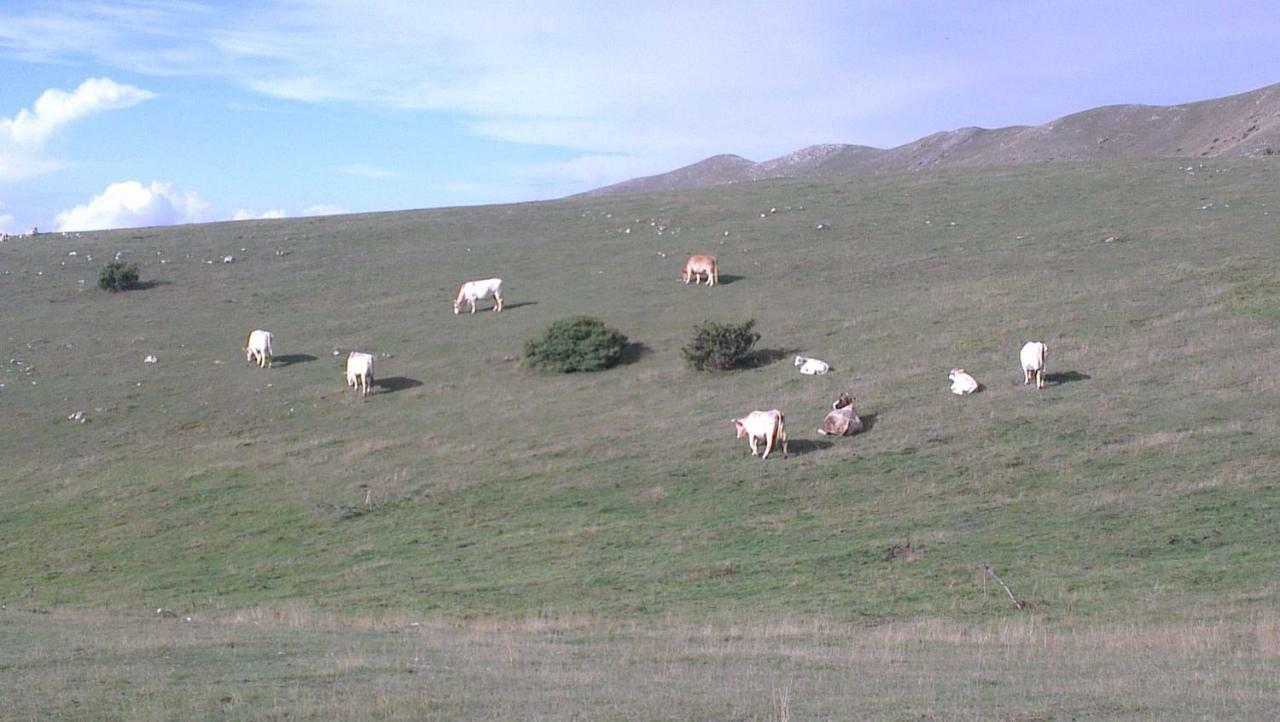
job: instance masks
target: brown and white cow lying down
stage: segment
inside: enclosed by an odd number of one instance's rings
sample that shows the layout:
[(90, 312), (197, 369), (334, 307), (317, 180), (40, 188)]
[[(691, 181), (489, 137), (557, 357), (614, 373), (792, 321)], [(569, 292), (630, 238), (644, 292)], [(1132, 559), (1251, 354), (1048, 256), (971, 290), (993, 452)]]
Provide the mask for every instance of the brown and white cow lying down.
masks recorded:
[(681, 273), (681, 279), (686, 285), (692, 280), (700, 285), (703, 274), (705, 274), (709, 288), (719, 282), (716, 257), (711, 255), (691, 255)]
[(832, 405), (832, 410), (826, 415), (821, 428), (817, 429), (819, 434), (841, 436), (861, 432), (864, 427), (862, 420), (854, 413), (854, 398), (847, 393), (843, 393)]
[[(768, 411), (753, 411), (745, 417), (732, 420), (738, 439), (748, 435), (753, 457), (758, 455), (763, 459), (767, 457), (777, 443), (781, 444), (784, 459), (788, 453), (783, 413), (776, 409)], [(759, 452), (757, 446), (761, 440), (766, 445), (762, 456)]]

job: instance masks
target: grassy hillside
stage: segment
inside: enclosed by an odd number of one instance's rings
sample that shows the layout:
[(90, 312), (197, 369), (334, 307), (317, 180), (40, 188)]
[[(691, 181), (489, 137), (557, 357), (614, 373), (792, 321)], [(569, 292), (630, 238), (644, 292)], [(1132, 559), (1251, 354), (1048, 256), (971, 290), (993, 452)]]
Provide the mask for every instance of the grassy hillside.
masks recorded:
[[(0, 491), (0, 599), (13, 608), (171, 609), (195, 615), (296, 600), (347, 613), (399, 610), (453, 617), (590, 615), (613, 620), (816, 614), (834, 620), (1006, 617), (1013, 608), (979, 570), (987, 563), (1045, 619), (1128, 620), (1236, 615), (1277, 605), (1280, 532), (1280, 330), (1280, 164), (1219, 158), (1188, 169), (1188, 161), (1030, 166), (813, 182), (747, 183), (692, 193), (52, 236), (0, 245)], [(604, 373), (546, 378), (514, 362), (525, 338), (576, 312), (597, 315), (645, 346), (629, 364)], [(757, 320), (765, 364), (718, 376), (687, 371), (678, 350), (702, 319)], [(758, 462), (732, 434), (730, 417), (773, 406), (786, 412), (793, 456)], [(454, 317), (449, 303), (460, 280), (493, 275), (506, 278), (508, 311)], [(335, 347), (377, 352), (382, 387), (363, 401), (344, 389)], [(858, 437), (831, 440), (814, 433), (832, 399), (848, 389), (873, 427)], [(93, 288), (99, 268), (119, 250), (154, 286), (113, 296)], [(725, 284), (712, 290), (677, 283), (682, 254), (716, 252)], [(1023, 388), (1016, 353), (1031, 338), (1049, 343), (1048, 389)], [(260, 326), (276, 334), (277, 367), (263, 371), (243, 364), (244, 334)], [(987, 389), (966, 399), (947, 393), (947, 369), (965, 366)], [(831, 375), (801, 378), (786, 356), (799, 351), (831, 362)]]

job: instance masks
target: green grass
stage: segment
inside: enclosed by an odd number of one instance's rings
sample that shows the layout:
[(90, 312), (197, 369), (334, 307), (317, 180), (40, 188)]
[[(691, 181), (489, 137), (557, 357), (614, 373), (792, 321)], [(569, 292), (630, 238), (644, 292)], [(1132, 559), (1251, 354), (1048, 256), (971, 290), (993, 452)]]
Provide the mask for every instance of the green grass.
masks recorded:
[[(1280, 164), (1221, 158), (1189, 174), (1178, 161), (953, 170), (825, 182), (757, 182), (691, 193), (50, 236), (0, 245), (0, 459), (0, 598), (12, 609), (172, 610), (200, 615), (301, 601), (341, 614), (409, 612), (456, 619), (586, 616), (610, 621), (818, 615), (842, 623), (931, 617), (978, 624), (1018, 613), (982, 590), (981, 565), (990, 564), (1045, 622), (1133, 623), (1244, 614), (1279, 603), (1280, 455), (1276, 319)], [(608, 372), (550, 377), (526, 371), (515, 359), (527, 337), (568, 314), (596, 315), (648, 351)], [(732, 374), (688, 371), (678, 353), (699, 321), (752, 319), (780, 361)], [(786, 412), (793, 458), (753, 460), (728, 421), (756, 407)], [(462, 279), (503, 276), (507, 312), (454, 316), (449, 303)], [(363, 401), (345, 389), (333, 347), (374, 351), (386, 386)], [(815, 434), (830, 401), (847, 389), (874, 423), (866, 434), (834, 441)], [(92, 288), (98, 269), (119, 250), (155, 286), (117, 295)], [(1016, 352), (1029, 339), (1048, 342), (1050, 385), (1040, 392), (1022, 387)], [(724, 286), (682, 286), (677, 272), (688, 252), (717, 253)], [(243, 363), (242, 339), (254, 327), (273, 331), (279, 364), (264, 372)], [(947, 394), (947, 369), (962, 365), (988, 388), (967, 399)], [(797, 352), (829, 360), (833, 373), (801, 378), (786, 355)], [(885, 549), (908, 542), (924, 549), (919, 558), (885, 560)]]

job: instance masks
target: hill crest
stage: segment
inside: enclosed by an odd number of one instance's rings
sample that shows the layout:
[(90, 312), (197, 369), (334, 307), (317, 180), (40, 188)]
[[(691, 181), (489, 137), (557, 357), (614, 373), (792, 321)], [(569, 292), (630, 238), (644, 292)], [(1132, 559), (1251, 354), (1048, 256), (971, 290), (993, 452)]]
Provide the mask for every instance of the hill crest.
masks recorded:
[(1032, 162), (1104, 160), (1126, 158), (1258, 156), (1280, 152), (1280, 83), (1237, 95), (1170, 106), (1132, 104), (1102, 106), (1060, 117), (1037, 126), (1010, 126), (992, 129), (969, 127), (937, 132), (890, 149), (848, 144), (821, 144), (808, 146), (773, 159), (757, 163), (736, 155), (719, 155), (664, 173), (631, 179), (578, 194), (582, 196), (602, 196), (622, 193), (690, 189), (768, 178), (840, 177), (878, 171), (900, 171), (942, 166), (1008, 165)]

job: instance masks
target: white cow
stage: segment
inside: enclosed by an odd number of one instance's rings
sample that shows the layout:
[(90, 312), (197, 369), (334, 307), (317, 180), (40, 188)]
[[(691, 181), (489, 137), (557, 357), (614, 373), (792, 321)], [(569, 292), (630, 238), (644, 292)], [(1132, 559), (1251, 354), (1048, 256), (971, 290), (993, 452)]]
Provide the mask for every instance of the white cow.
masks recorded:
[[(777, 443), (781, 444), (784, 459), (788, 456), (787, 439), (785, 431), (784, 416), (778, 409), (768, 411), (753, 411), (745, 417), (732, 420), (736, 433), (736, 438), (749, 437), (749, 443), (753, 456), (759, 455), (762, 459), (766, 458)], [(764, 454), (760, 455), (757, 446), (761, 440), (765, 445)]]
[(799, 368), (802, 374), (811, 375), (821, 375), (827, 373), (830, 369), (829, 364), (819, 359), (800, 356), (795, 356), (794, 365)]
[(363, 352), (353, 351), (349, 354), (346, 364), (345, 378), (347, 386), (359, 389), (363, 398), (375, 382), (374, 371), (375, 361), (373, 355)]
[(270, 332), (263, 330), (255, 330), (247, 335), (245, 348), (246, 362), (255, 363), (261, 367), (271, 367), (273, 354), (273, 336)]
[(1025, 344), (1022, 348), (1020, 354), (1021, 367), (1024, 373), (1024, 385), (1030, 384), (1034, 375), (1038, 390), (1044, 387), (1044, 376), (1045, 358), (1047, 351), (1047, 344), (1040, 342), (1032, 341)]
[(825, 417), (821, 428), (818, 429), (818, 434), (840, 436), (861, 432), (864, 427), (862, 420), (857, 416), (854, 410), (854, 398), (849, 394), (844, 392), (832, 405), (832, 409)]
[(970, 394), (978, 390), (980, 386), (976, 380), (962, 368), (952, 368), (949, 374), (949, 378), (952, 382), (951, 389), (952, 394), (963, 395)]
[(473, 315), (476, 310), (476, 301), (492, 296), (495, 300), (494, 311), (500, 312), (503, 307), (503, 300), (501, 294), (503, 280), (499, 278), (491, 278), (489, 279), (468, 281), (462, 284), (453, 304), (453, 310), (455, 314), (459, 314), (463, 303), (468, 301), (470, 305), (470, 311)]

